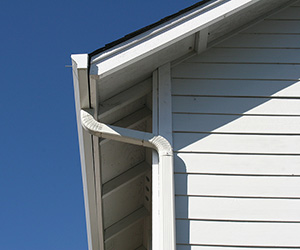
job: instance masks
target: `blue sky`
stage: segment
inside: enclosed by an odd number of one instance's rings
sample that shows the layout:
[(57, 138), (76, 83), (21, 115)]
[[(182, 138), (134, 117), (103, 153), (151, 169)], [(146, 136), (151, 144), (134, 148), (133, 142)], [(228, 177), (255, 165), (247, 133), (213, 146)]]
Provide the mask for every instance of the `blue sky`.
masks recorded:
[(74, 105), (72, 71), (64, 65), (71, 65), (70, 55), (74, 53), (88, 53), (137, 29), (141, 28), (197, 2), (197, 0), (172, 1), (168, 0), (134, 1), (129, 0), (103, 1), (54, 0), (50, 1), (36, 0), (11, 0), (2, 2), (0, 11), (1, 53), (1, 83), (0, 100), (1, 108), (0, 193), (1, 200), (0, 207), (0, 250), (66, 250), (87, 249), (84, 207)]

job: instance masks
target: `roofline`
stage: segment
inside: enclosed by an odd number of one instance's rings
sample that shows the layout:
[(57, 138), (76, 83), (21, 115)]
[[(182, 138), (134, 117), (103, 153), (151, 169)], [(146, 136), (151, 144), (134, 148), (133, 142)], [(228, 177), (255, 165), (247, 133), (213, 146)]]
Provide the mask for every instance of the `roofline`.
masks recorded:
[(117, 43), (97, 54), (90, 54), (90, 75), (98, 75), (101, 79), (109, 75), (165, 48), (189, 36), (207, 28), (217, 22), (225, 19), (237, 12), (261, 0), (212, 0), (203, 2), (201, 5), (193, 6), (192, 11), (185, 10), (184, 14), (177, 14), (176, 17), (164, 21), (163, 24), (156, 24), (156, 27), (143, 32), (138, 35), (135, 34), (134, 38), (129, 39), (129, 37), (123, 42)]
[(95, 56), (96, 55), (111, 48), (124, 42), (131, 39), (132, 38), (152, 29), (158, 27), (158, 26), (167, 22), (175, 18), (201, 6), (209, 2), (211, 2), (214, 0), (203, 0), (195, 4), (177, 12), (166, 17), (156, 22), (137, 30), (130, 33), (121, 38), (109, 43), (102, 47), (93, 51), (94, 52), (88, 53), (89, 57)]

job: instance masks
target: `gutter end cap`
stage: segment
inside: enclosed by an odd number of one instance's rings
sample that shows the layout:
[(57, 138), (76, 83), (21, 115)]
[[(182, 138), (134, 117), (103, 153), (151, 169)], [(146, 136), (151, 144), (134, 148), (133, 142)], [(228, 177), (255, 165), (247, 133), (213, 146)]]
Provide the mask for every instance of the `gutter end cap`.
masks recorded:
[(71, 57), (72, 61), (77, 65), (77, 69), (87, 69), (88, 67), (88, 54), (72, 54)]

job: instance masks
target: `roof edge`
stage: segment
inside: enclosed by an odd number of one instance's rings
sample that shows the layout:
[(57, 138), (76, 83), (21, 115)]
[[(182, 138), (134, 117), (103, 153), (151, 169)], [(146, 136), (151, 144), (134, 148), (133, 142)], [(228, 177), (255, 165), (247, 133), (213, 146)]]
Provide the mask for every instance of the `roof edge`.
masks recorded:
[(124, 42), (129, 40), (130, 39), (143, 33), (159, 26), (177, 17), (201, 6), (204, 5), (209, 2), (213, 2), (213, 0), (203, 0), (193, 5), (181, 10), (162, 19), (154, 23), (137, 30), (130, 33), (121, 38), (109, 43), (102, 47), (90, 53), (89, 54), (90, 58), (98, 54)]
[[(129, 39), (115, 45), (109, 49), (107, 49), (93, 56), (89, 53), (90, 59), (90, 75), (97, 75), (103, 78), (125, 67), (165, 48), (191, 35), (204, 29), (221, 20), (228, 18), (235, 13), (262, 0), (211, 0), (193, 7), (193, 11), (187, 14), (187, 9), (184, 15), (177, 14), (176, 18), (169, 19), (160, 26), (157, 23), (155, 29), (145, 31), (140, 34), (135, 36), (134, 39)], [(206, 7), (196, 8), (206, 4)]]

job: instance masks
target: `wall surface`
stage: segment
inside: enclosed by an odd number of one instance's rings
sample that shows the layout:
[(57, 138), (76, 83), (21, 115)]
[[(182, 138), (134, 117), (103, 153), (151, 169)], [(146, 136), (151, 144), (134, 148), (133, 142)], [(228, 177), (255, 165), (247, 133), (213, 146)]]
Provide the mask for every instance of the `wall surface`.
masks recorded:
[(270, 248), (282, 248), (291, 247), (300, 249), (300, 82), (300, 4), (295, 4), (242, 31), (238, 34), (203, 53), (187, 60), (172, 69), (173, 141), (175, 156), (175, 175), (177, 242), (177, 250), (188, 250), (217, 249), (239, 249), (243, 247)]

